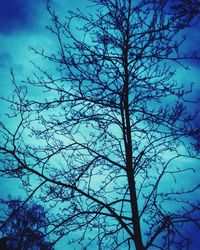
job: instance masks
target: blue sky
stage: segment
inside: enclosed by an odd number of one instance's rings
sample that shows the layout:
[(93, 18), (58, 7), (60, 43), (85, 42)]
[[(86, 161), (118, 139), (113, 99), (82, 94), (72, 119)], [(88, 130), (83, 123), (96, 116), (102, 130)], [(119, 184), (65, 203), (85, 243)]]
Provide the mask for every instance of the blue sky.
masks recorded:
[[(48, 14), (46, 10), (46, 0), (31, 0), (25, 1), (21, 0), (7, 0), (5, 1), (1, 1), (0, 6), (0, 45), (1, 43), (0, 52), (0, 77), (1, 81), (0, 92), (0, 96), (8, 96), (12, 91), (12, 85), (10, 79), (10, 69), (12, 68), (16, 74), (16, 78), (19, 82), (25, 79), (27, 75), (32, 75), (33, 67), (29, 61), (33, 61), (42, 66), (43, 62), (33, 52), (29, 50), (29, 45), (38, 49), (45, 48), (47, 51), (56, 50), (56, 42), (45, 28), (46, 25), (50, 23)], [(190, 71), (186, 71), (181, 67), (177, 65), (177, 74), (176, 79), (186, 87), (192, 82), (195, 82), (195, 91), (191, 96), (191, 98), (195, 98), (200, 97), (200, 85), (199, 81), (200, 77), (200, 63), (196, 61), (185, 62), (191, 69)], [(78, 1), (79, 0), (67, 1), (61, 0), (57, 1), (55, 0), (51, 3), (59, 13), (64, 16), (66, 11), (77, 7), (84, 8), (87, 4), (87, 0)], [(188, 41), (184, 46), (184, 51), (189, 51), (194, 48), (198, 48), (200, 43), (200, 37), (198, 34), (199, 27), (195, 27), (187, 31)], [(1, 187), (0, 196), (4, 198), (15, 190), (15, 195), (16, 193), (16, 185), (18, 185), (15, 180), (11, 181), (10, 179), (1, 182)], [(44, 65), (48, 68), (51, 69), (51, 65)], [(21, 190), (17, 194), (22, 195)], [(13, 124), (9, 124), (10, 127), (14, 126)], [(4, 102), (0, 102), (4, 106)], [(189, 109), (193, 107), (188, 107)]]
[(16, 32), (18, 32), (21, 30), (31, 30), (36, 28), (36, 21), (39, 16), (37, 5), (42, 1), (23, 1), (13, 0), (9, 0), (7, 1), (3, 1), (1, 2), (0, 15), (0, 30), (2, 34), (7, 35), (11, 35)]
[[(0, 2), (0, 78), (1, 82), (0, 89), (0, 96), (9, 97), (13, 90), (13, 86), (11, 80), (10, 70), (13, 69), (18, 83), (24, 80), (27, 76), (32, 75), (33, 67), (29, 61), (33, 61), (40, 65), (43, 63), (29, 48), (30, 46), (39, 49), (45, 48), (45, 49), (54, 51), (56, 44), (49, 33), (46, 29), (46, 25), (50, 24), (50, 18), (46, 8), (46, 0), (26, 0), (28, 1), (20, 0), (4, 0)], [(21, 183), (16, 179), (9, 178), (9, 179), (0, 179), (0, 199), (7, 199), (10, 194), (14, 197), (12, 198), (25, 197), (26, 193), (21, 188)], [(78, 7), (84, 7), (87, 1), (82, 1), (82, 4), (79, 3), (79, 0), (67, 1), (58, 0), (60, 1), (51, 1), (51, 6), (63, 15), (67, 14), (67, 11)], [(15, 127), (15, 123), (11, 123), (9, 119), (5, 121), (7, 125), (11, 129)], [(0, 100), (0, 106), (3, 107), (3, 114), (5, 112), (7, 107), (5, 102)], [(64, 249), (62, 241), (57, 244), (56, 249)], [(33, 93), (37, 96), (37, 94)]]
[[(56, 41), (54, 40), (46, 29), (46, 26), (50, 24), (50, 18), (46, 8), (46, 0), (31, 0), (27, 1), (19, 0), (8, 0), (6, 1), (0, 1), (0, 63), (1, 95), (9, 94), (11, 92), (10, 79), (10, 71), (11, 67), (15, 71), (17, 80), (24, 80), (27, 75), (31, 75), (33, 68), (29, 61), (34, 61), (38, 64), (42, 63), (39, 57), (35, 56), (32, 51), (29, 50), (30, 46), (39, 49), (45, 49), (53, 52), (56, 47)], [(56, 9), (61, 16), (65, 16), (68, 10), (73, 10), (78, 7), (83, 9), (86, 5), (87, 1), (83, 0), (81, 5), (78, 0), (68, 1), (56, 1), (52, 0), (51, 3), (52, 8)]]

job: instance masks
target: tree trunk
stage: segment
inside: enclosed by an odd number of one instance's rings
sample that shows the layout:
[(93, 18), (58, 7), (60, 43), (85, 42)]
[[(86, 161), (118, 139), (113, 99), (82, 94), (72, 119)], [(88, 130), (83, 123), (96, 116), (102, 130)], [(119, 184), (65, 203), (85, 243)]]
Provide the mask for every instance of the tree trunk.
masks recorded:
[(122, 116), (123, 131), (125, 148), (126, 154), (126, 162), (127, 176), (130, 193), (131, 207), (132, 215), (132, 219), (134, 234), (134, 239), (133, 239), (135, 244), (136, 250), (142, 250), (144, 249), (141, 232), (139, 215), (138, 208), (137, 195), (136, 190), (136, 186), (134, 178), (134, 172), (133, 163), (132, 156), (133, 158), (132, 149), (131, 126), (129, 110), (129, 67), (128, 69), (129, 63), (129, 29), (130, 29), (129, 25), (130, 19), (131, 1), (129, 1), (129, 11), (127, 21), (126, 35), (125, 40), (123, 56), (124, 58), (123, 64), (124, 62), (124, 71), (125, 75), (124, 82), (124, 88), (123, 88), (121, 104)]

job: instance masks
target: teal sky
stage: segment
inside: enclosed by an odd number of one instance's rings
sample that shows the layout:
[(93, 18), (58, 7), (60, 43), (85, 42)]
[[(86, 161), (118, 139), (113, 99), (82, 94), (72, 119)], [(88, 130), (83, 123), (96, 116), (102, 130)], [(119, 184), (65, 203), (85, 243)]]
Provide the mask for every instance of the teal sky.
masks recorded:
[[(10, 78), (10, 73), (11, 67), (14, 71), (18, 82), (23, 81), (28, 75), (32, 75), (34, 69), (30, 61), (32, 61), (39, 65), (43, 66), (43, 61), (29, 49), (30, 46), (39, 49), (45, 48), (48, 52), (56, 50), (57, 46), (56, 41), (45, 27), (50, 23), (50, 19), (46, 9), (46, 0), (31, 0), (25, 1), (21, 0), (7, 0), (0, 2), (0, 79), (1, 83), (0, 88), (0, 96), (7, 97), (12, 93), (13, 87)], [(186, 70), (179, 65), (174, 66), (177, 68), (176, 80), (181, 83), (187, 88), (193, 81), (195, 91), (190, 96), (191, 100), (195, 100), (196, 98), (200, 98), (200, 62), (196, 60), (184, 62), (191, 70)], [(63, 17), (67, 12), (69, 10), (77, 8), (84, 9), (86, 12), (87, 0), (57, 0), (52, 1), (53, 8), (55, 8), (59, 15)], [(186, 34), (188, 38), (183, 48), (184, 51), (189, 52), (195, 50), (200, 54), (200, 37), (199, 35), (200, 25), (189, 29)], [(15, 180), (7, 179), (9, 180), (1, 180), (0, 198), (6, 198), (8, 194), (12, 194), (14, 196), (24, 195), (22, 191), (18, 189), (19, 183)], [(5, 111), (7, 107), (4, 101), (0, 101), (1, 110)], [(45, 63), (45, 68), (51, 70), (52, 70), (51, 65)], [(195, 237), (195, 245), (200, 244), (199, 239)], [(8, 120), (8, 126), (11, 127), (16, 125), (14, 124), (10, 124)], [(188, 105), (188, 110), (192, 109), (195, 107)], [(37, 93), (33, 92), (31, 96), (37, 96)], [(62, 246), (62, 242), (58, 247), (59, 250)], [(193, 162), (190, 164), (197, 164), (197, 162)], [(191, 231), (187, 233), (191, 235)], [(192, 234), (196, 236), (194, 231)], [(191, 178), (189, 182), (193, 181)]]

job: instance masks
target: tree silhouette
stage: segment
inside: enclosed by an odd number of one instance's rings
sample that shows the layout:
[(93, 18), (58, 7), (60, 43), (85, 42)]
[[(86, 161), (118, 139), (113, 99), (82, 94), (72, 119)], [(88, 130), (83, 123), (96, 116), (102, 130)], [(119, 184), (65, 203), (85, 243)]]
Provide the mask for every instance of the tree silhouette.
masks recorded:
[(0, 249), (25, 250), (27, 249), (32, 250), (53, 250), (52, 243), (45, 241), (45, 233), (47, 232), (48, 220), (46, 216), (44, 208), (40, 205), (32, 202), (28, 204), (24, 203), (20, 200), (11, 200), (6, 202), (6, 209), (4, 208), (6, 216), (5, 220), (2, 223), (1, 228), (1, 232), (3, 236), (0, 241)]
[[(60, 209), (51, 223), (52, 228), (50, 232), (57, 235), (55, 242), (68, 235), (68, 243), (86, 250), (94, 246), (99, 249), (168, 249), (172, 246), (178, 249), (188, 249), (191, 241), (186, 234), (187, 225), (199, 228), (199, 204), (196, 200), (198, 185), (194, 173), (198, 155), (199, 135), (198, 112), (194, 110), (189, 112), (189, 108), (196, 106), (188, 101), (192, 89), (186, 89), (175, 79), (176, 67), (183, 67), (186, 59), (199, 59), (195, 51), (190, 54), (181, 51), (186, 38), (182, 36), (185, 29), (197, 22), (199, 10), (198, 1), (149, 1), (143, 0), (134, 2), (130, 0), (92, 0), (93, 15), (80, 12), (70, 12), (65, 21), (58, 17), (54, 10), (48, 5), (48, 9), (53, 23), (48, 28), (58, 41), (58, 51), (49, 53), (31, 48), (34, 52), (55, 66), (55, 71), (46, 70), (36, 65), (35, 77), (27, 79), (21, 87), (17, 85), (13, 74), (13, 82), (16, 88), (13, 97), (8, 100), (11, 104), (12, 113), (9, 117), (19, 122), (15, 129), (9, 130), (5, 124), (1, 123), (1, 132), (3, 136), (1, 143), (2, 175), (20, 178), (31, 194), (40, 189), (40, 199)], [(38, 98), (27, 98), (27, 87), (32, 91), (37, 90)], [(37, 189), (31, 185), (31, 179), (38, 183)], [(189, 175), (193, 179), (192, 184), (188, 179)]]

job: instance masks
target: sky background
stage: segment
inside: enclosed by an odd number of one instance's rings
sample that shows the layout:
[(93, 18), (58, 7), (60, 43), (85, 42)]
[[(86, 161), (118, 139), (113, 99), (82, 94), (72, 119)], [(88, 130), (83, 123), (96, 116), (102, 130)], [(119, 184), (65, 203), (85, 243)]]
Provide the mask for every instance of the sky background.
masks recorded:
[[(10, 73), (11, 69), (14, 71), (16, 79), (18, 83), (26, 79), (27, 76), (31, 76), (34, 69), (30, 61), (36, 62), (39, 65), (43, 65), (43, 61), (30, 50), (30, 46), (39, 50), (44, 48), (49, 51), (54, 51), (56, 48), (56, 42), (51, 35), (49, 31), (47, 31), (46, 26), (50, 24), (50, 17), (46, 7), (46, 0), (0, 0), (0, 97), (8, 97), (12, 94), (14, 87), (11, 81), (11, 75)], [(21, 183), (19, 180), (10, 178), (6, 179), (0, 178), (0, 199), (7, 199), (8, 195), (12, 195), (12, 198), (21, 198), (26, 197), (26, 193), (21, 188)], [(82, 9), (86, 7), (87, 1), (83, 0), (84, 1), (75, 0), (71, 1), (60, 0), (56, 1), (51, 1), (51, 5), (60, 15), (65, 16), (68, 10), (75, 10), (77, 7)], [(0, 105), (1, 109), (0, 119), (2, 114), (6, 112), (7, 106), (5, 101), (0, 100)], [(65, 240), (62, 240), (56, 244), (56, 250), (65, 249)], [(12, 128), (16, 125), (10, 122), (8, 118), (6, 125)], [(45, 68), (50, 67), (45, 60)], [(68, 247), (68, 249), (75, 249), (73, 248)]]
[[(10, 78), (10, 70), (13, 69), (16, 75), (16, 78), (19, 82), (25, 79), (27, 75), (32, 75), (33, 67), (29, 61), (33, 61), (42, 66), (42, 62), (29, 48), (30, 46), (39, 49), (45, 48), (49, 51), (56, 49), (56, 42), (54, 39), (45, 28), (51, 22), (46, 7), (46, 0), (1, 0), (0, 3), (0, 82), (0, 96), (9, 96), (12, 92), (13, 89)], [(190, 71), (186, 71), (182, 68), (177, 66), (177, 80), (187, 87), (191, 82), (195, 82), (195, 90), (191, 96), (191, 98), (195, 98), (200, 97), (200, 85), (199, 81), (200, 77), (200, 70), (199, 72), (200, 65), (198, 61), (191, 61), (186, 63), (191, 69)], [(51, 1), (53, 8), (55, 8), (59, 14), (64, 16), (67, 10), (75, 9), (77, 7), (84, 10), (88, 2), (85, 0), (59, 0), (57, 1)], [(1, 180), (0, 197), (6, 198), (7, 194), (22, 195), (21, 191), (16, 191), (17, 181), (8, 179), (10, 180)], [(188, 41), (184, 46), (184, 50), (188, 51), (194, 48), (199, 48), (200, 40), (199, 31), (199, 27), (188, 29)], [(1, 111), (6, 109), (5, 102), (0, 101)], [(8, 125), (13, 126), (13, 123)]]
[[(26, 79), (27, 76), (32, 76), (34, 68), (30, 61), (32, 61), (39, 65), (43, 66), (43, 60), (42, 60), (30, 50), (30, 46), (39, 50), (44, 48), (48, 51), (54, 51), (57, 45), (55, 40), (46, 28), (46, 26), (50, 24), (50, 17), (46, 7), (46, 0), (30, 0), (26, 1), (20, 0), (9, 0), (5, 1), (0, 1), (0, 76), (0, 97), (9, 97), (13, 90), (13, 85), (11, 82), (11, 75), (10, 73), (11, 69), (14, 71), (16, 80), (19, 83)], [(51, 1), (51, 6), (62, 15), (65, 16), (68, 10), (73, 10), (78, 7), (83, 8), (85, 7), (87, 1), (82, 1), (81, 6), (78, 0), (66, 1), (58, 0), (60, 1)], [(1, 180), (1, 187), (3, 187), (0, 192), (0, 196), (6, 197), (10, 192), (11, 194), (16, 187), (16, 180)], [(0, 101), (0, 104), (4, 112), (7, 107), (5, 102)], [(8, 126), (12, 127), (15, 125), (9, 123)], [(45, 68), (48, 67), (45, 60)]]

